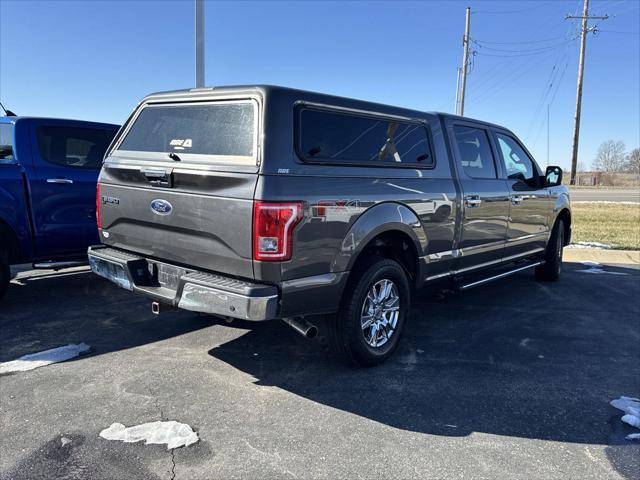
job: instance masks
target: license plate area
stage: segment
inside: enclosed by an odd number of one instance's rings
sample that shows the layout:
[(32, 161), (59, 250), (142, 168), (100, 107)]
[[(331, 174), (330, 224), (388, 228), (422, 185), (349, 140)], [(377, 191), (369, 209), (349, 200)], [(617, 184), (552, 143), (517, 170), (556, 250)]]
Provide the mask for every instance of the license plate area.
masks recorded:
[(191, 271), (181, 267), (153, 261), (148, 261), (148, 265), (149, 273), (153, 283), (157, 284), (159, 286), (173, 290), (177, 290), (179, 286), (180, 278)]

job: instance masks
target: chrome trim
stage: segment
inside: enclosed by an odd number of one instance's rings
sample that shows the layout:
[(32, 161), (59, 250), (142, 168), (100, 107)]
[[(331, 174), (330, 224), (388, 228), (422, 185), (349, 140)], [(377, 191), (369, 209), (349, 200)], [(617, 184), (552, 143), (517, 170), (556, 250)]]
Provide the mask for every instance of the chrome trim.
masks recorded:
[(549, 232), (548, 229), (547, 231), (531, 234), (526, 235), (518, 237), (510, 238), (509, 237), (505, 242), (510, 243), (522, 241), (527, 241), (529, 240), (537, 237), (548, 236)]
[(81, 266), (86, 266), (88, 262), (87, 260), (80, 260), (76, 261), (56, 261), (32, 263), (33, 269), (53, 269), (55, 270), (67, 268), (71, 268)]
[[(313, 276), (304, 277), (296, 279), (284, 281), (282, 283), (283, 290), (286, 289), (305, 288), (312, 287), (329, 285), (337, 283), (338, 275), (335, 273), (327, 273)], [(339, 274), (343, 276), (343, 273)]]
[(427, 255), (428, 263), (434, 263), (445, 260), (450, 260), (459, 257), (459, 250), (450, 250), (448, 251), (438, 252)]
[(546, 248), (539, 247), (520, 254), (518, 254), (503, 258), (502, 261), (508, 261), (519, 258), (520, 257), (531, 255), (537, 253), (543, 252)]
[(502, 247), (506, 244), (504, 240), (500, 240), (494, 242), (471, 246), (462, 249), (458, 249), (454, 250), (454, 256), (460, 257), (465, 255), (476, 250), (480, 250), (489, 251)]
[(463, 285), (458, 288), (461, 290), (466, 290), (482, 284), (490, 282), (498, 279), (503, 278), (524, 270), (534, 267), (538, 266), (544, 263), (540, 261), (530, 264), (505, 272), (489, 277), (467, 284)]
[[(173, 303), (178, 300), (177, 306), (187, 310), (240, 319), (254, 321), (270, 320), (276, 318), (278, 307), (278, 295), (249, 296), (220, 289), (212, 285), (202, 285), (194, 283), (184, 276), (185, 282), (181, 292), (179, 286), (176, 292), (176, 298), (166, 298), (162, 301)], [(110, 258), (106, 255), (101, 255), (100, 247), (90, 247), (88, 255), (91, 268), (93, 272), (113, 282), (122, 288), (155, 298), (153, 294), (143, 286), (136, 285), (130, 276), (126, 265), (127, 259)], [(131, 255), (130, 261), (144, 258)], [(181, 296), (177, 298), (178, 292)]]
[(214, 288), (187, 282), (184, 287), (177, 308), (193, 311), (236, 318), (253, 321), (269, 320), (275, 318), (278, 304), (278, 295), (251, 297), (224, 291)]
[(46, 183), (53, 184), (72, 184), (75, 182), (71, 179), (63, 178), (50, 178), (46, 180)]
[(544, 251), (544, 248), (537, 248), (532, 250), (518, 254), (487, 262), (480, 264), (475, 265), (461, 269), (452, 270), (448, 272), (426, 277), (425, 282), (426, 282), (449, 276), (456, 275), (478, 269), (502, 263), (505, 263), (519, 258), (528, 256)]

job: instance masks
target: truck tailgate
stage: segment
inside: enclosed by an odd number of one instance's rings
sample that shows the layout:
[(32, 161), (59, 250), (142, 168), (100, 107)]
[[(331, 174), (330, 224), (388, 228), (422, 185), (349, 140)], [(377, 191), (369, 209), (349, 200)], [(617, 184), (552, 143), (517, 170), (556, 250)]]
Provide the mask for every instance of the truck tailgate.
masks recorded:
[(184, 169), (174, 169), (169, 175), (173, 177), (174, 188), (168, 189), (151, 187), (143, 172), (145, 167), (136, 168), (129, 165), (125, 168), (106, 164), (100, 180), (100, 206), (103, 243), (155, 258), (208, 270), (253, 278), (251, 233), (252, 223), (252, 201), (257, 175), (233, 173), (191, 171)]

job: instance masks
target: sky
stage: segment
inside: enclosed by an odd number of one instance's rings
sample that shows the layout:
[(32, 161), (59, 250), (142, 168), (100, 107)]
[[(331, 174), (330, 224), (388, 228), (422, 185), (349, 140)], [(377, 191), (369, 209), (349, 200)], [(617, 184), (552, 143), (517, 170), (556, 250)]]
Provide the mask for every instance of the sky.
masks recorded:
[[(579, 50), (579, 20), (565, 20), (565, 14), (582, 15), (582, 0), (440, 1), (261, 1), (206, 1), (206, 84), (210, 86), (240, 84), (277, 84), (429, 111), (454, 112), (457, 68), (461, 65), (465, 7), (471, 7), (472, 60), (468, 77), (465, 115), (507, 126), (521, 138), (541, 165), (570, 166)], [(193, 87), (195, 83), (194, 1), (115, 1), (0, 0), (0, 102), (19, 115), (50, 116), (122, 123), (142, 97), (152, 92)], [(588, 167), (603, 140), (622, 140), (629, 150), (640, 146), (640, 0), (590, 0), (590, 15), (609, 15), (609, 19), (589, 22), (599, 30), (587, 38), (579, 160)]]

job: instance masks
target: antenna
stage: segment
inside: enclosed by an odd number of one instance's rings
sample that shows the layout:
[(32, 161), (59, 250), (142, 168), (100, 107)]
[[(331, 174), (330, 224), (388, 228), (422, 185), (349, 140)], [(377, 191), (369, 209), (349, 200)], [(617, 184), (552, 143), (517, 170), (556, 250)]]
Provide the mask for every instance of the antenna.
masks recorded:
[(2, 103), (0, 101), (0, 106), (5, 113), (5, 116), (9, 117), (13, 117), (17, 116), (15, 113), (10, 110), (8, 110), (4, 107)]

